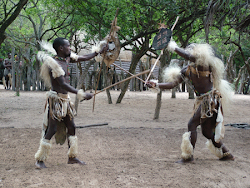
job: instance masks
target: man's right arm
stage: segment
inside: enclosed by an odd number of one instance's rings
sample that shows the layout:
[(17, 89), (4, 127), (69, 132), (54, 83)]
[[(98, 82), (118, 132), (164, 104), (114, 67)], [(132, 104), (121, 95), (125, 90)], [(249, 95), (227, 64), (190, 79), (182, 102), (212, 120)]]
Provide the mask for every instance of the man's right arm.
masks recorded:
[(65, 78), (62, 76), (56, 78), (55, 79), (60, 87), (64, 90), (68, 92), (70, 92), (76, 94), (77, 94), (77, 96), (80, 101), (85, 99), (88, 100), (92, 98), (93, 96), (93, 94), (89, 93), (84, 93), (82, 89), (78, 90), (73, 87), (69, 84), (65, 82)]
[(150, 81), (149, 81), (145, 84), (150, 88), (156, 88), (154, 87), (158, 88), (157, 87), (161, 89), (172, 89), (182, 82), (183, 80), (181, 76), (182, 75), (179, 75), (174, 82), (161, 83), (157, 83)]
[(161, 89), (172, 89), (181, 83), (183, 80), (181, 76), (178, 76), (178, 77), (175, 82), (162, 83), (158, 83), (158, 87)]
[(56, 78), (55, 79), (60, 87), (64, 90), (68, 92), (74, 93), (77, 94), (78, 90), (77, 90), (69, 84), (65, 82), (65, 78), (62, 76)]

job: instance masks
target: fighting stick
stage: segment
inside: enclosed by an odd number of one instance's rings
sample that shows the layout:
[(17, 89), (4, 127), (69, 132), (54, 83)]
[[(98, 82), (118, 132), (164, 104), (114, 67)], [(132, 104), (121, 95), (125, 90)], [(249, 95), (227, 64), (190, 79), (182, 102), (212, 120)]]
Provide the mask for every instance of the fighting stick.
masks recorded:
[(146, 71), (141, 72), (135, 75), (129, 77), (123, 80), (109, 86), (95, 93), (94, 95), (98, 95), (97, 94), (102, 92), (114, 86), (122, 83), (136, 77), (141, 75), (144, 74), (148, 73), (150, 70), (146, 70)]
[[(119, 66), (114, 63), (112, 64), (117, 67), (127, 73), (133, 76), (133, 74)], [(143, 82), (144, 84), (145, 82), (145, 81), (138, 77), (134, 77), (136, 78)]]

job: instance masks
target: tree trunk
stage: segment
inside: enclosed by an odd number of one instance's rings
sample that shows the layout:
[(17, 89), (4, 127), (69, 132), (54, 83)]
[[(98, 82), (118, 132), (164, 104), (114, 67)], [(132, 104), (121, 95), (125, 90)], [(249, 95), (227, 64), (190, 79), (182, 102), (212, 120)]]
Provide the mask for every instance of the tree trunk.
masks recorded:
[(238, 93), (241, 94), (243, 93), (243, 90), (245, 83), (246, 72), (245, 74), (246, 70), (244, 70), (242, 74), (239, 88)]
[(235, 54), (240, 50), (238, 49), (233, 52), (231, 50), (229, 57), (227, 59), (226, 72), (227, 76), (227, 80), (231, 83), (233, 83), (235, 76), (235, 70), (233, 66), (233, 61)]
[(19, 57), (18, 62), (17, 60), (15, 64), (16, 70), (16, 96), (19, 96), (20, 86), (20, 64), (21, 52), (19, 48), (19, 52), (18, 57)]
[[(16, 18), (19, 14), (24, 6), (28, 1), (29, 0), (20, 0), (17, 5), (18, 6), (13, 7), (11, 7), (15, 9), (11, 14), (11, 16), (7, 17), (9, 15), (7, 13), (7, 16), (4, 14), (6, 19), (4, 19), (3, 23), (1, 23), (0, 30), (0, 47), (1, 45), (6, 38), (5, 33), (5, 31), (8, 27)], [(5, 10), (4, 9), (5, 13), (6, 13), (10, 11)], [(1, 7), (2, 5), (4, 3), (1, 3)], [(1, 17), (2, 18), (5, 18), (3, 17), (2, 16), (1, 14)]]
[[(108, 72), (107, 68), (108, 68), (104, 62), (103, 64), (103, 75), (104, 83), (104, 87), (105, 89), (108, 85), (108, 75), (107, 77)], [(111, 95), (109, 90), (111, 89), (107, 89), (106, 92), (108, 100), (108, 104), (112, 104), (112, 100)]]
[[(85, 81), (86, 76), (88, 73), (88, 71), (92, 64), (93, 66), (95, 62), (96, 61), (92, 60), (85, 66), (85, 68), (83, 72), (80, 76), (78, 80), (77, 87), (78, 90), (81, 89), (84, 84), (84, 79)], [(78, 108), (79, 100), (76, 95), (75, 98), (75, 109), (77, 113)]]
[[(134, 72), (135, 74), (135, 70), (138, 63), (141, 57), (145, 54), (146, 51), (147, 50), (142, 47), (140, 51), (138, 52), (133, 52), (132, 55), (131, 63), (130, 65), (129, 72), (133, 74)], [(129, 80), (125, 82), (124, 82), (122, 86), (121, 87), (121, 92), (116, 102), (116, 104), (121, 103), (122, 100), (128, 88), (128, 87), (130, 80)], [(131, 74), (126, 74), (126, 78), (128, 78), (130, 75)]]
[[(170, 59), (169, 54), (166, 50), (163, 53), (163, 54), (160, 59), (160, 66), (158, 74), (158, 81), (160, 84), (163, 80), (162, 75), (163, 68), (168, 64), (169, 64)], [(162, 90), (158, 93), (157, 94), (156, 106), (154, 116), (153, 120), (154, 119), (159, 119), (159, 117), (161, 106)]]
[(15, 82), (16, 84), (15, 77), (15, 70), (16, 72), (15, 67), (15, 58), (14, 60), (15, 49), (16, 48), (12, 47), (11, 57), (12, 65), (12, 74), (11, 72), (12, 76), (12, 81), (11, 86), (12, 84), (12, 90), (15, 91)]
[(240, 79), (242, 75), (243, 70), (245, 67), (245, 65), (241, 67), (239, 71), (238, 76), (235, 82), (235, 94), (238, 94), (238, 86)]

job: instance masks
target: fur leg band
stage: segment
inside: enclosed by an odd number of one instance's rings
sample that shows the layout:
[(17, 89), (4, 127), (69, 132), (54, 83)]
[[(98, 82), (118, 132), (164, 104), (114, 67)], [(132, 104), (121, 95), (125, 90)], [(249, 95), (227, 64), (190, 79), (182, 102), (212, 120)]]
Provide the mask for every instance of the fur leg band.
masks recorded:
[(6, 80), (5, 82), (5, 77), (2, 78), (3, 85), (7, 90)]
[(222, 147), (220, 148), (215, 147), (212, 142), (211, 140), (207, 140), (206, 144), (208, 148), (211, 152), (212, 153), (218, 157), (219, 159), (223, 157), (223, 154)]
[(52, 144), (49, 142), (51, 141), (43, 138), (40, 141), (40, 145), (38, 150), (35, 155), (36, 162), (37, 161), (45, 161), (47, 158), (49, 154), (50, 148), (51, 150)]
[(78, 151), (78, 147), (77, 136), (69, 136), (68, 138), (69, 142), (69, 146), (70, 146), (68, 153), (68, 157), (70, 158), (74, 158), (77, 157)]
[(190, 159), (193, 155), (193, 147), (190, 141), (190, 138), (191, 132), (187, 132), (185, 133), (184, 133), (182, 137), (181, 150), (182, 151), (181, 158), (185, 160)]

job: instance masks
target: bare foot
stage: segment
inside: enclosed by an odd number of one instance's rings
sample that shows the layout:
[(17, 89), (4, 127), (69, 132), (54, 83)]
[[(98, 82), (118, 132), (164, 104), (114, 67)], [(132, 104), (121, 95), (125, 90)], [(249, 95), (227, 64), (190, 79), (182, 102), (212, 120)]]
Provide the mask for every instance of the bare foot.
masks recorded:
[(35, 163), (36, 167), (37, 167), (41, 169), (43, 168), (47, 168), (44, 163), (43, 161), (38, 161)]
[(182, 159), (175, 162), (176, 163), (180, 164), (189, 163), (194, 163), (194, 159), (192, 155), (192, 157), (188, 159)]
[(74, 158), (69, 158), (68, 160), (68, 164), (77, 164), (75, 163), (82, 165), (86, 165), (86, 163), (82, 161), (78, 160), (80, 159)]
[(222, 158), (220, 158), (220, 160), (225, 161), (230, 160), (234, 160), (235, 158), (231, 153), (227, 152), (225, 153), (224, 153)]

